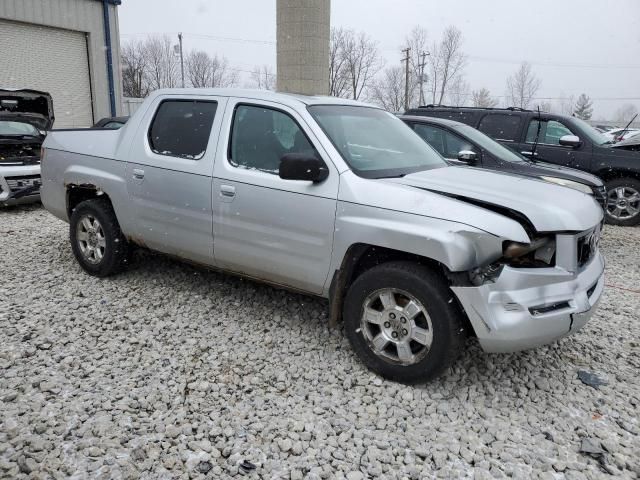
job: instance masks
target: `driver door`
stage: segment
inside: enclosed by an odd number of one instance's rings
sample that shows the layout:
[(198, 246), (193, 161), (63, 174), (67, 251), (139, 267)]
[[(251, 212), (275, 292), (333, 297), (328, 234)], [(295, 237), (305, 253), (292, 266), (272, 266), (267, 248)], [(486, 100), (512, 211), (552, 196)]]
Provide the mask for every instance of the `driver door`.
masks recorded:
[(583, 144), (576, 148), (560, 145), (559, 141), (562, 136), (569, 135), (576, 135), (568, 126), (557, 120), (543, 118), (541, 121), (536, 150), (532, 157), (531, 151), (534, 144), (538, 127), (539, 119), (532, 119), (529, 123), (525, 140), (526, 144), (522, 150), (522, 154), (529, 158), (539, 161), (585, 170), (590, 169), (591, 147), (587, 142), (585, 138), (581, 138)]

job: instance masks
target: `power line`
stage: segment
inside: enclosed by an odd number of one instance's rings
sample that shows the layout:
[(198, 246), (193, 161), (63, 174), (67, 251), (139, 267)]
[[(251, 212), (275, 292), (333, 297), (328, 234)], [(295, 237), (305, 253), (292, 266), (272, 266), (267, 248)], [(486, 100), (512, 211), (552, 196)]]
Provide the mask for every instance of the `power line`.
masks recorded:
[[(249, 39), (234, 37), (226, 37), (204, 34), (188, 33), (187, 35), (192, 38), (203, 39), (226, 42), (245, 43), (269, 45), (276, 45), (276, 41), (253, 39)], [(173, 32), (140, 32), (136, 33), (121, 33), (120, 35), (123, 37), (150, 36), (157, 35), (173, 35)]]
[[(600, 64), (571, 63), (561, 62), (537, 61), (528, 61), (531, 65), (556, 67), (563, 68), (584, 68), (607, 69), (640, 69), (640, 65)], [(189, 37), (216, 41), (238, 43), (246, 43), (262, 45), (276, 45), (277, 41), (257, 39), (250, 39), (238, 37), (228, 37), (205, 34), (193, 33), (189, 33)], [(476, 61), (494, 63), (521, 64), (523, 60), (505, 58), (470, 55), (466, 55), (468, 59)], [(160, 35), (174, 35), (176, 32), (140, 32), (136, 33), (121, 33), (120, 36), (125, 37), (141, 36)], [(382, 50), (397, 52), (396, 48), (382, 48)]]

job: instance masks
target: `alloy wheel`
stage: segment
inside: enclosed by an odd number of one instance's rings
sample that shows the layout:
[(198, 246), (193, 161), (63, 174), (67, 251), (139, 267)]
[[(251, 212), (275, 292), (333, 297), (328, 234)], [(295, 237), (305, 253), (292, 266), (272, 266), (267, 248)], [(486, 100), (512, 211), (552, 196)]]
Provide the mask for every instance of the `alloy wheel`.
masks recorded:
[(422, 360), (430, 349), (433, 339), (433, 330), (431, 318), (422, 304), (413, 296), (407, 292), (398, 289), (386, 288), (374, 292), (365, 299), (360, 325), (362, 331), (372, 351), (378, 356), (391, 363), (406, 365), (414, 364)]
[(608, 197), (607, 214), (617, 220), (627, 220), (634, 217), (640, 213), (640, 193), (634, 188), (627, 186), (620, 186), (608, 191)]
[(104, 257), (106, 248), (106, 241), (103, 229), (101, 224), (94, 216), (87, 214), (81, 218), (76, 227), (76, 238), (81, 253), (88, 263), (95, 264), (100, 263)]

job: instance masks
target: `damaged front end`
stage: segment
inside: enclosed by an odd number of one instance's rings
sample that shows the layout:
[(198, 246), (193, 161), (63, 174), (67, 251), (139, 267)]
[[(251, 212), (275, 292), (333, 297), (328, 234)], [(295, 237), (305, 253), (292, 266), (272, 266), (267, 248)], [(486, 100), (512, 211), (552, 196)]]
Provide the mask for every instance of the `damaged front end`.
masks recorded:
[(559, 233), (534, 236), (529, 244), (505, 241), (501, 258), (489, 264), (467, 272), (469, 283), (455, 282), (452, 289), (466, 313), (484, 350), (491, 352), (506, 352), (522, 350), (546, 344), (578, 330), (589, 320), (602, 294), (604, 285), (604, 260), (598, 249), (601, 225), (580, 233)]

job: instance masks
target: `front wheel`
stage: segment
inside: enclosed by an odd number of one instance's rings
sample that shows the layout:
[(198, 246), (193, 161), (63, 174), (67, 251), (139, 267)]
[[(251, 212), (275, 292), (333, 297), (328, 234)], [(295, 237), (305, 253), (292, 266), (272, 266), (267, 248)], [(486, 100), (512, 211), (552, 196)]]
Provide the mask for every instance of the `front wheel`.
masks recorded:
[(606, 212), (606, 221), (610, 224), (624, 226), (632, 226), (640, 223), (640, 180), (632, 178), (619, 178), (611, 181), (606, 184), (608, 201)]
[(128, 259), (129, 247), (128, 243), (121, 231), (116, 217), (112, 207), (107, 199), (92, 199), (80, 203), (73, 211), (70, 221), (70, 241), (75, 258), (84, 270), (91, 275), (99, 277), (105, 277), (116, 273), (123, 269)]
[(429, 381), (444, 371), (459, 355), (465, 339), (462, 316), (443, 277), (425, 266), (409, 262), (390, 262), (372, 268), (357, 278), (351, 286), (345, 299), (343, 318), (345, 322), (346, 334), (356, 354), (371, 370), (385, 378), (410, 384)]

